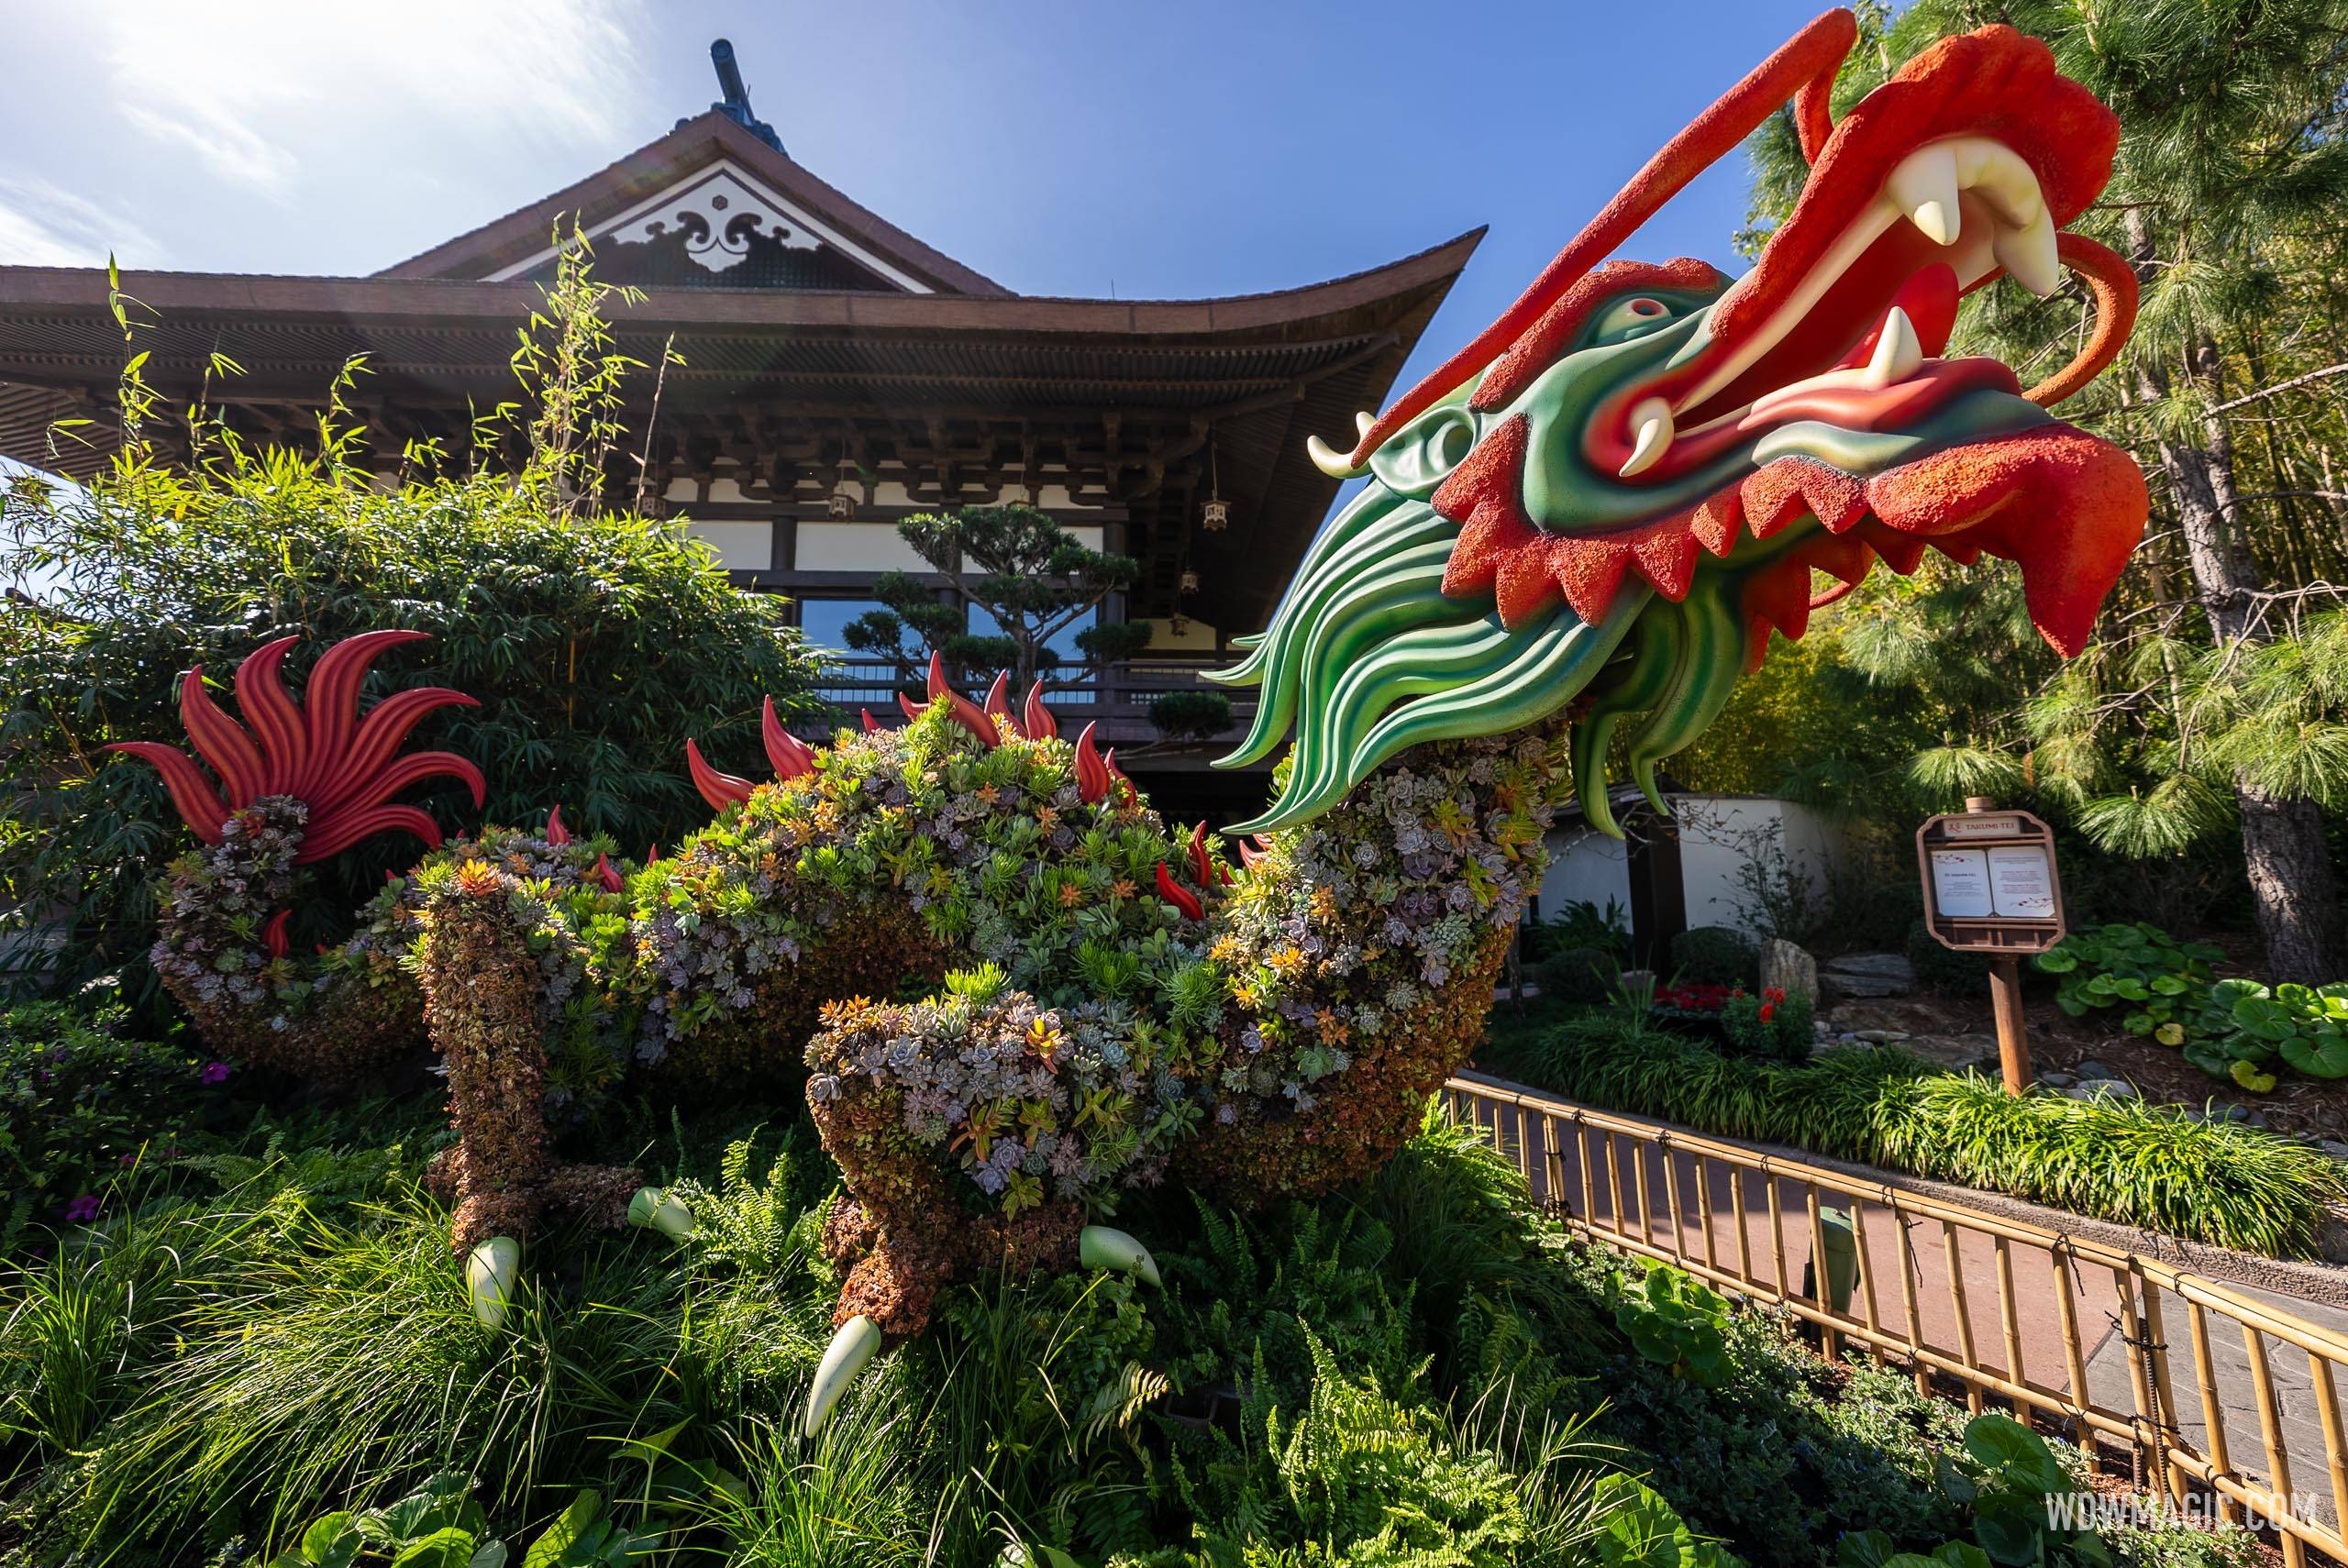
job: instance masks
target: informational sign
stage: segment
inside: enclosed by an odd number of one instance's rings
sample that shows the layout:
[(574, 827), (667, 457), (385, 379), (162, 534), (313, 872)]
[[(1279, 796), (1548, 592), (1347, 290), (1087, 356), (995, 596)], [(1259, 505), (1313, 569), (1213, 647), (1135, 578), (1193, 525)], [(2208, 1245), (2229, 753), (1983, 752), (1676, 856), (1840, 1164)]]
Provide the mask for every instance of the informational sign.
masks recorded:
[(1917, 833), (1928, 930), (1944, 944), (1955, 950), (2021, 955), (2044, 951), (2061, 939), (2066, 928), (2051, 829), (2028, 812), (1979, 809), (1932, 818)]

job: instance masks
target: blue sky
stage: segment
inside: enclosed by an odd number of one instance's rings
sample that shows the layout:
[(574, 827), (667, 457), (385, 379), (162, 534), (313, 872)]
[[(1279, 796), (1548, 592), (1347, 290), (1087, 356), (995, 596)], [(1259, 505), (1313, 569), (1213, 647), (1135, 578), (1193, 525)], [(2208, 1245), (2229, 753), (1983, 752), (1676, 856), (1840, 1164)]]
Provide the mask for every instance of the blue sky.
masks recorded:
[[(912, 233), (1021, 293), (1179, 298), (1281, 288), (1365, 269), (1489, 224), (1492, 232), (1422, 348), (1413, 373), (1486, 323), (1664, 138), (1817, 10), (1815, 0), (1691, 0), (1682, 5), (1157, 4), (866, 0), (827, 5), (577, 0), (406, 0), (396, 6), (251, 0), (221, 7), (138, 0), (90, 8), (0, 0), (13, 65), (0, 112), (0, 261), (144, 266), (231, 271), (366, 273), (540, 197), (654, 138), (716, 96), (705, 46), (720, 34), (734, 39), (757, 106), (801, 162)], [(1684, 194), (1628, 248), (1651, 259), (1691, 253), (1739, 271), (1730, 240), (1744, 214), (1746, 171), (1732, 159)]]

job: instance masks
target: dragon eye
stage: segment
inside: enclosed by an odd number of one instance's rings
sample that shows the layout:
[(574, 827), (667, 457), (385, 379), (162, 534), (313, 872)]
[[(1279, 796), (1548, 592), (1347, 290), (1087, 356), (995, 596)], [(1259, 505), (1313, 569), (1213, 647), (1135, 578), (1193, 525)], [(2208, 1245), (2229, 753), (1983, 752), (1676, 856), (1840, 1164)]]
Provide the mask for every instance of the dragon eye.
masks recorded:
[(1671, 318), (1671, 308), (1662, 301), (1648, 296), (1640, 296), (1613, 303), (1599, 318), (1595, 326), (1595, 337), (1601, 342), (1611, 342), (1640, 335), (1645, 329), (1663, 324)]

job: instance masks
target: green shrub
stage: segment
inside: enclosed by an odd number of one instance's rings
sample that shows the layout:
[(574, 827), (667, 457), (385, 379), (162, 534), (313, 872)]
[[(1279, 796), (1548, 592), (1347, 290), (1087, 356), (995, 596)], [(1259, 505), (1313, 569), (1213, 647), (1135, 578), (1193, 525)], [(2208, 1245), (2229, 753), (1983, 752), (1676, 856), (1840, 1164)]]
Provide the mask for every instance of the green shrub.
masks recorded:
[(1737, 988), (1721, 1007), (1719, 1022), (1722, 1033), (1732, 1054), (1791, 1064), (1808, 1061), (1814, 1048), (1813, 1000), (1806, 991), (1789, 994), (1775, 987), (1755, 995)]
[(1590, 900), (1566, 900), (1556, 912), (1538, 921), (1527, 921), (1520, 926), (1521, 956), (1532, 965), (1558, 953), (1572, 949), (1591, 949), (1606, 954), (1618, 964), (1629, 958), (1629, 936), (1626, 913), (1619, 902), (1611, 897), (1602, 908)]
[(1924, 920), (1919, 916), (1910, 927), (1903, 950), (1919, 981), (1934, 991), (1952, 996), (1977, 996), (1985, 988), (1989, 972), (1989, 960), (1980, 954), (1954, 951), (1933, 937)]
[(1755, 986), (1758, 977), (1758, 950), (1753, 940), (1743, 932), (1729, 926), (1694, 927), (1673, 937), (1670, 946), (1670, 962), (1674, 980), (1688, 985)]
[(96, 1217), (109, 1190), (150, 1146), (174, 1151), (180, 1137), (211, 1124), (230, 1069), (175, 1044), (141, 1039), (128, 1033), (125, 1011), (116, 1005), (87, 1010), (63, 1003), (32, 1003), (0, 1012), (0, 1253), (8, 1249), (25, 1225), (37, 1219), (86, 1221)]
[(1619, 970), (1612, 953), (1591, 947), (1570, 947), (1553, 953), (1540, 961), (1534, 977), (1543, 998), (1553, 1001), (1588, 1004), (1604, 1001), (1611, 996)]
[[(786, 717), (814, 714), (814, 662), (782, 620), (783, 599), (737, 591), (710, 549), (674, 522), (601, 511), (600, 472), (581, 482), (614, 432), (565, 425), (611, 414), (621, 358), (596, 353), (596, 291), (576, 274), (558, 281), (540, 329), (577, 349), (558, 361), (596, 367), (580, 386), (520, 356), (526, 402), (543, 403), (520, 473), (495, 460), (383, 491), (359, 460), (366, 432), (328, 425), (316, 453), (248, 448), (216, 430), (195, 470), (166, 467), (135, 443), (82, 494), (63, 499), (28, 480), (0, 491), (0, 579), (55, 582), (44, 598), (0, 601), (0, 905), (23, 911), (56, 942), (17, 944), (58, 969), (15, 977), (25, 987), (71, 986), (117, 966), (136, 1001), (150, 994), (145, 955), (155, 935), (155, 887), (126, 867), (161, 866), (187, 841), (154, 767), (104, 751), (116, 740), (182, 742), (177, 673), (198, 664), (224, 701), (237, 663), (268, 640), (300, 634), (285, 669), (294, 684), (331, 643), (359, 632), (398, 626), (432, 635), (385, 658), (370, 689), (449, 685), (480, 703), (428, 719), (417, 742), (466, 756), (486, 773), (489, 795), (479, 819), (457, 786), (415, 797), (444, 824), (537, 824), (558, 802), (573, 831), (613, 834), (631, 855), (706, 823), (710, 812), (688, 778), (681, 748), (694, 737), (715, 767), (765, 777), (758, 736), (762, 699), (770, 695)], [(382, 836), (317, 868), (320, 918), (338, 922), (416, 855), (412, 838)], [(291, 934), (296, 951), (348, 929), (318, 923), (301, 909)], [(153, 402), (131, 378), (125, 402)]]
[(1231, 700), (1222, 693), (1206, 691), (1168, 691), (1152, 700), (1146, 712), (1149, 721), (1164, 739), (1198, 741), (1210, 740), (1228, 730), (1235, 720)]
[(1727, 1299), (1683, 1271), (1660, 1263), (1649, 1268), (1635, 1286), (1626, 1286), (1616, 1294), (1615, 1322), (1641, 1355), (1703, 1386), (1716, 1386), (1726, 1375), (1726, 1328), (1730, 1309)]

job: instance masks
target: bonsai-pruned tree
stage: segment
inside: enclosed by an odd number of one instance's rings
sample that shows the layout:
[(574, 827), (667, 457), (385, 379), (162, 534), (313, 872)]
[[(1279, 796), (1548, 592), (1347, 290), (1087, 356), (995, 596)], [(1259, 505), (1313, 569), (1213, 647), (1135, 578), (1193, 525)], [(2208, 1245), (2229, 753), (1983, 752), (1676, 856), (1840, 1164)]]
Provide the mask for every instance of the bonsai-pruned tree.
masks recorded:
[[(1000, 630), (991, 635), (968, 631), (963, 609), (939, 602), (930, 587), (914, 575), (892, 571), (877, 580), (872, 591), (885, 607), (850, 622), (842, 635), (852, 649), (894, 663), (906, 684), (919, 685), (918, 671), (936, 651), (958, 681), (999, 669), (1021, 690), (1063, 663), (1053, 641), (1138, 577), (1138, 563), (1130, 558), (1090, 549), (1040, 511), (1013, 504), (916, 515), (899, 523), (900, 536), (949, 581), (967, 604), (984, 610)], [(1146, 624), (1095, 624), (1075, 634), (1085, 674), (1129, 657), (1147, 645), (1151, 632)]]

